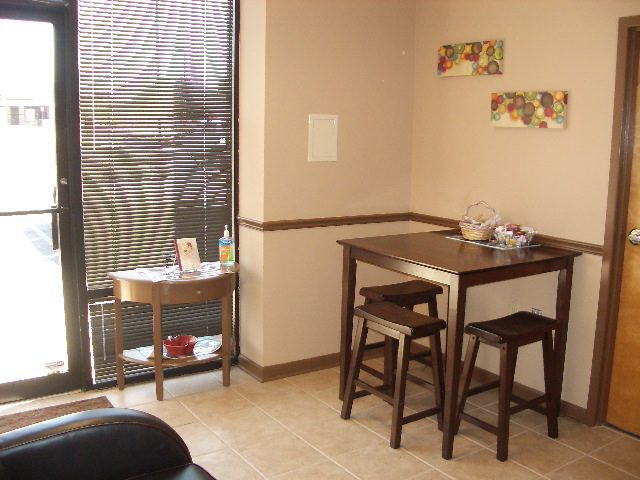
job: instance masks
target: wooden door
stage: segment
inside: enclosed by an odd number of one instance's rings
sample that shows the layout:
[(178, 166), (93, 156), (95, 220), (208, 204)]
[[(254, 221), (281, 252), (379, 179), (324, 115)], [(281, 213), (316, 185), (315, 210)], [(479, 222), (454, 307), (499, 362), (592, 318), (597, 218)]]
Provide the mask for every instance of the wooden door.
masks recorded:
[[(624, 250), (624, 259), (619, 309), (607, 414), (607, 423), (640, 436), (640, 362), (638, 358), (640, 350), (640, 244), (635, 244), (628, 240)], [(626, 231), (630, 233), (633, 229), (640, 229), (640, 107), (637, 102), (640, 98), (638, 86), (639, 41), (636, 34), (635, 54), (632, 58), (635, 65), (629, 65), (634, 73), (635, 83), (633, 87), (636, 100), (633, 142), (633, 149), (627, 227)]]

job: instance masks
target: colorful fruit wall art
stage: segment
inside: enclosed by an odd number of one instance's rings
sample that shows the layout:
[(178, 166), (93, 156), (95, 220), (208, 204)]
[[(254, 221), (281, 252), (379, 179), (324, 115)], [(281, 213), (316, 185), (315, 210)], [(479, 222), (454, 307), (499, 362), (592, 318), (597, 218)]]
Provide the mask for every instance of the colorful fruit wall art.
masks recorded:
[(438, 51), (438, 66), (437, 71), (439, 76), (443, 77), (454, 76), (485, 75), (502, 74), (502, 64), (504, 52), (503, 40), (489, 40), (466, 43), (459, 43), (441, 46)]
[(568, 91), (519, 91), (513, 92), (491, 93), (491, 121), (492, 125), (500, 127), (556, 128), (564, 128), (566, 124), (568, 97)]

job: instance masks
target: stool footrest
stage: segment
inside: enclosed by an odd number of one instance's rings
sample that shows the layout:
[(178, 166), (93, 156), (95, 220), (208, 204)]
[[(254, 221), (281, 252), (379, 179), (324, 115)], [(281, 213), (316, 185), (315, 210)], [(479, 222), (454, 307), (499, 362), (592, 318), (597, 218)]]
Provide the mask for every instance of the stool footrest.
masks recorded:
[(409, 356), (410, 360), (415, 361), (426, 366), (431, 367), (432, 365), (430, 357), (430, 355), (417, 355), (413, 354), (415, 355)]
[(360, 390), (355, 392), (354, 393), (354, 398), (360, 398), (371, 394), (371, 392), (364, 390)]
[(370, 350), (384, 347), (384, 341), (377, 341), (379, 342), (374, 342), (367, 344), (365, 344), (364, 349), (366, 350)]
[[(415, 384), (429, 389), (433, 390), (434, 386), (432, 382), (429, 381), (407, 372), (407, 381), (410, 381)], [(384, 381), (384, 373), (383, 373), (368, 365), (362, 364), (360, 368), (363, 371), (379, 379)]]
[(461, 417), (468, 422), (473, 424), (497, 436), (498, 431), (497, 427), (476, 417), (466, 413), (462, 411)]
[(431, 359), (431, 351), (429, 347), (421, 345), (415, 343), (411, 346), (415, 345), (415, 351), (410, 352), (409, 357), (410, 360), (414, 360), (429, 366), (431, 366), (430, 360), (427, 364), (426, 358)]
[(409, 423), (422, 419), (432, 416), (436, 414), (440, 411), (438, 407), (434, 407), (429, 409), (409, 415), (403, 417), (401, 421), (403, 425)]
[(470, 396), (485, 392), (486, 391), (498, 388), (500, 383), (499, 380), (495, 380), (495, 381), (480, 385), (469, 389), (468, 394), (466, 395)]
[(364, 364), (361, 365), (361, 370), (366, 372), (373, 376), (382, 380), (384, 380), (384, 375), (383, 373), (368, 365)]
[[(389, 388), (385, 386), (373, 386), (363, 381), (358, 379), (354, 379), (354, 384), (359, 387), (368, 393), (372, 394), (378, 397), (391, 404), (393, 404), (393, 396), (386, 393), (382, 390)], [(356, 395), (361, 392), (356, 392), (355, 396)]]
[(519, 404), (510, 408), (510, 414), (514, 414), (524, 410), (529, 409), (538, 404), (549, 399), (549, 395), (544, 394), (535, 398), (528, 400), (523, 399), (514, 395), (513, 394), (511, 400)]
[(426, 388), (433, 390), (434, 386), (432, 382), (428, 381), (410, 373), (406, 374), (407, 381), (411, 381), (413, 383)]

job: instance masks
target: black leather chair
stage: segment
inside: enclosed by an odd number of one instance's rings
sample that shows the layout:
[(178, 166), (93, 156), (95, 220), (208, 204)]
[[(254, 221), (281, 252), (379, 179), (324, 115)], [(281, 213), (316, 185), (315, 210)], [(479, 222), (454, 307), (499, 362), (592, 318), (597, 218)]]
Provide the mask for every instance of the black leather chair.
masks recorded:
[(0, 435), (0, 480), (63, 480), (117, 480), (134, 478), (138, 480), (195, 480), (214, 479), (204, 469), (192, 463), (191, 455), (185, 443), (174, 430), (158, 418), (140, 411), (118, 408), (107, 408), (91, 410), (64, 416), (22, 428)]

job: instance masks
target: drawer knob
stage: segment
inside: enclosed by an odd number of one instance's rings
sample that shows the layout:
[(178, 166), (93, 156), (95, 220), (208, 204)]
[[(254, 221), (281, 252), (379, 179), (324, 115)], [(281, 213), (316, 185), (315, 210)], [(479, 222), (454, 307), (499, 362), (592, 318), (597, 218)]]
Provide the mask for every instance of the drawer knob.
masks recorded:
[(199, 295), (201, 295), (201, 290), (196, 290), (196, 294)]

